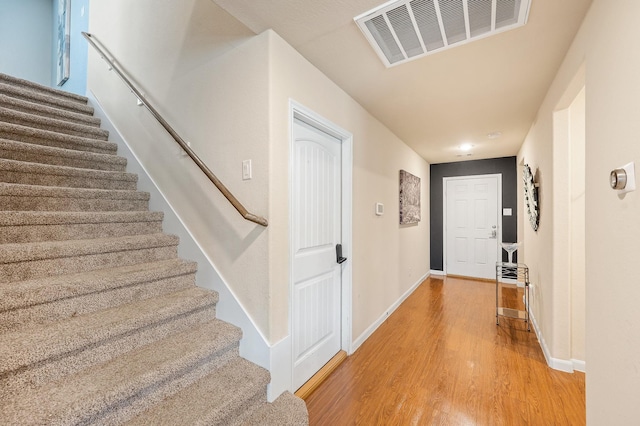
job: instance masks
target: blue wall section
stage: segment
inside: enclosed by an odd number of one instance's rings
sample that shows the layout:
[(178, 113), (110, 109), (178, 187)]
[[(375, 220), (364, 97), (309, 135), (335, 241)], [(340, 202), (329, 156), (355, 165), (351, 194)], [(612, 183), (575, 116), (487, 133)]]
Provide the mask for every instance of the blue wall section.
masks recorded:
[(52, 24), (53, 4), (52, 0), (0, 0), (0, 72), (49, 86), (51, 82), (53, 25)]
[[(50, 85), (62, 90), (82, 95), (86, 94), (88, 45), (81, 33), (83, 31), (88, 31), (89, 15), (89, 0), (71, 0), (71, 4), (70, 69), (69, 79), (60, 87), (56, 86), (56, 76), (55, 57), (52, 57), (51, 70)], [(52, 0), (52, 14), (51, 21), (55, 28), (58, 11), (58, 0)], [(51, 45), (52, 52), (55, 52), (55, 37)]]
[[(514, 242), (518, 241), (517, 234), (517, 162), (516, 157), (506, 157), (502, 158), (436, 164), (432, 164), (430, 168), (430, 216), (431, 254), (430, 269), (443, 271), (443, 178), (472, 175), (493, 174), (502, 174), (502, 200), (503, 208), (512, 208), (512, 216), (502, 217), (502, 236), (503, 242)], [(507, 261), (507, 254), (502, 249), (503, 261)], [(517, 261), (517, 251), (514, 255), (514, 261)]]

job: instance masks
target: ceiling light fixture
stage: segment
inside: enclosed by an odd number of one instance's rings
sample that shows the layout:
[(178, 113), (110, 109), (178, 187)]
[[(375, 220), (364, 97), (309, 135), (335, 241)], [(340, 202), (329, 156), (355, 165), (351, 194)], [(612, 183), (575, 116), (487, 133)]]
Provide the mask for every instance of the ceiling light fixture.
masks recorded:
[(393, 66), (462, 44), (525, 25), (527, 20), (530, 8), (530, 0), (393, 0), (353, 18), (380, 58), (387, 67)]
[(473, 145), (469, 143), (465, 143), (461, 145), (460, 145), (459, 149), (464, 152), (466, 152), (470, 151), (473, 147)]

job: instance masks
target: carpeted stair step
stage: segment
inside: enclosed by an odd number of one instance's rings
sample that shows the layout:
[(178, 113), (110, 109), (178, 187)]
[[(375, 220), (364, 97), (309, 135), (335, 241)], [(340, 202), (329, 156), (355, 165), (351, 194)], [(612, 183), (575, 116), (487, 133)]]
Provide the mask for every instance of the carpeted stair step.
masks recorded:
[(63, 134), (56, 132), (28, 127), (0, 121), (0, 138), (5, 139), (38, 145), (48, 146), (83, 151), (115, 155), (117, 150), (117, 144), (108, 141)]
[[(12, 393), (19, 393), (22, 388), (32, 388), (113, 359), (126, 353), (176, 334), (187, 333), (190, 328), (205, 324), (215, 319), (215, 308), (218, 298), (216, 293), (195, 287), (190, 289), (161, 296), (53, 323), (26, 328), (0, 335), (0, 401), (5, 401)], [(132, 379), (126, 375), (121, 375), (116, 379), (126, 383)]]
[(69, 92), (56, 89), (27, 80), (6, 74), (0, 73), (0, 83), (10, 85), (10, 86), (24, 91), (28, 91), (40, 94), (81, 104), (86, 104), (88, 99), (84, 96)]
[[(163, 399), (172, 395), (208, 374), (216, 374), (219, 369), (237, 357), (238, 344), (241, 334), (239, 329), (221, 321), (214, 320), (210, 322), (125, 354), (106, 363), (96, 365), (57, 382), (52, 382), (35, 389), (23, 389), (0, 401), (0, 414), (5, 424), (51, 424), (60, 425), (99, 424), (120, 424)], [(233, 384), (229, 384), (229, 391), (233, 393)], [(187, 412), (189, 407), (183, 407)]]
[(141, 211), (148, 210), (149, 193), (127, 190), (112, 190), (77, 188), (52, 187), (4, 183), (0, 182), (0, 205), (3, 211), (27, 211), (31, 210), (42, 211)]
[(85, 212), (27, 211), (0, 211), (0, 244), (45, 241), (79, 240), (94, 238), (108, 238), (124, 236), (149, 234), (162, 232), (163, 213), (143, 211), (139, 212)]
[(4, 83), (0, 80), (0, 93), (13, 98), (48, 106), (50, 107), (90, 116), (92, 116), (94, 112), (93, 108), (84, 103), (73, 100), (38, 92), (28, 88), (23, 88)]
[(98, 170), (125, 171), (127, 162), (125, 158), (112, 154), (96, 153), (85, 151), (46, 146), (4, 139), (0, 139), (0, 158), (36, 163), (75, 167), (80, 168)]
[(7, 283), (51, 276), (62, 275), (101, 269), (169, 259), (177, 257), (177, 245), (179, 241), (177, 236), (162, 234), (150, 234), (113, 238), (27, 243), (5, 244), (0, 246), (0, 283)]
[(94, 271), (14, 282), (9, 285), (0, 286), (0, 333), (16, 330), (27, 325), (40, 324), (62, 320), (88, 313), (195, 287), (197, 264), (179, 259), (171, 259), (160, 261), (105, 269)]
[(57, 108), (8, 96), (0, 93), (0, 107), (2, 107), (21, 112), (64, 121), (94, 127), (100, 127), (101, 121), (99, 118), (89, 115), (78, 113)]
[(252, 426), (256, 425), (267, 426), (304, 426), (309, 424), (308, 419), (308, 412), (304, 401), (288, 392), (285, 392), (272, 403), (265, 403), (256, 410), (247, 418), (231, 423), (233, 425)]
[(32, 185), (79, 188), (111, 189), (120, 190), (136, 190), (138, 175), (124, 172), (92, 170), (63, 166), (50, 165), (12, 160), (0, 159), (0, 182)]
[(0, 107), (0, 121), (19, 125), (36, 129), (46, 130), (58, 133), (106, 141), (108, 138), (108, 131), (94, 126), (73, 123), (66, 121), (22, 112), (11, 109)]
[[(231, 362), (213, 374), (207, 376), (163, 402), (141, 414), (136, 418), (125, 424), (129, 426), (158, 425), (227, 425), (254, 407), (266, 402), (266, 387), (271, 378), (268, 371), (239, 357)], [(228, 392), (232, 387), (234, 392)]]

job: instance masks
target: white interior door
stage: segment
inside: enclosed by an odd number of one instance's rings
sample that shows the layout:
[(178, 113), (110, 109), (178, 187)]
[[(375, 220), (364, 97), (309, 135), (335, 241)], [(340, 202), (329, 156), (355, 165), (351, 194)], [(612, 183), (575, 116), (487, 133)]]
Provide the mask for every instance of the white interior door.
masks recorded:
[(294, 145), (293, 149), (292, 188), (293, 300), (293, 328), (292, 333), (294, 357), (293, 379), (294, 389), (298, 389), (341, 349), (341, 267), (336, 258), (336, 244), (341, 243), (341, 144), (340, 140), (296, 119), (293, 128)]
[(495, 264), (498, 258), (499, 216), (498, 196), (499, 180), (497, 176), (457, 178), (446, 180), (445, 198), (446, 208), (446, 273), (450, 274), (489, 279), (495, 278)]

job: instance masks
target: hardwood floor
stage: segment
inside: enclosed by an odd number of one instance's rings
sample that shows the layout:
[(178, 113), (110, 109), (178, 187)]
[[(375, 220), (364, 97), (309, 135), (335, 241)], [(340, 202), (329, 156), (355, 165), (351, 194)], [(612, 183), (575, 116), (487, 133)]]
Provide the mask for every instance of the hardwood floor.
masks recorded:
[[(524, 321), (501, 318), (499, 327), (495, 323), (495, 284), (456, 278), (428, 278), (355, 353), (345, 361), (306, 399), (311, 425), (559, 425), (585, 425), (585, 374), (577, 372), (572, 374), (559, 372), (548, 367), (533, 331), (527, 333)], [(515, 304), (522, 298), (507, 291), (502, 295)]]

